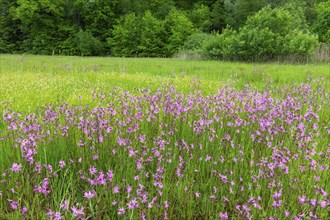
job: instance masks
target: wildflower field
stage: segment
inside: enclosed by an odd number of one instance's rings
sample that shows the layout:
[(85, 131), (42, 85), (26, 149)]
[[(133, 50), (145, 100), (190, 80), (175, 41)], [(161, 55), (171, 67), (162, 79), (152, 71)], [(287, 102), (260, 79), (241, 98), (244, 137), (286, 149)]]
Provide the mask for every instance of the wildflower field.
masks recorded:
[(240, 219), (330, 219), (330, 70), (328, 64), (309, 64), (303, 65), (230, 63), (215, 61), (186, 61), (175, 59), (154, 59), (94, 58), (18, 55), (1, 55), (0, 84), (0, 174), (0, 219)]

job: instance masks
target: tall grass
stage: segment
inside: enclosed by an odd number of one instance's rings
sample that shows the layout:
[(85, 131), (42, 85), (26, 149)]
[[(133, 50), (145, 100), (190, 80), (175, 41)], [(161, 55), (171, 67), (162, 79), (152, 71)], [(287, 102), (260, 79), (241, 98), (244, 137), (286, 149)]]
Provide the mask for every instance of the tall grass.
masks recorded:
[(267, 88), (270, 82), (275, 85), (285, 85), (305, 82), (309, 77), (324, 76), (324, 83), (330, 83), (329, 66), (325, 64), (285, 65), (275, 63), (267, 64), (232, 63), (213, 61), (184, 61), (177, 59), (141, 58), (137, 59), (117, 58), (107, 58), (52, 56), (12, 55), (1, 55), (0, 84), (0, 101), (10, 101), (14, 110), (27, 111), (34, 111), (35, 107), (46, 103), (66, 100), (69, 103), (95, 103), (89, 98), (93, 90), (110, 90), (117, 86), (132, 92), (138, 88), (149, 88), (156, 91), (163, 83), (171, 84), (181, 91), (188, 93), (193, 91), (197, 88), (208, 94), (214, 93), (221, 85), (229, 83), (236, 88), (244, 88), (247, 83), (259, 89)]

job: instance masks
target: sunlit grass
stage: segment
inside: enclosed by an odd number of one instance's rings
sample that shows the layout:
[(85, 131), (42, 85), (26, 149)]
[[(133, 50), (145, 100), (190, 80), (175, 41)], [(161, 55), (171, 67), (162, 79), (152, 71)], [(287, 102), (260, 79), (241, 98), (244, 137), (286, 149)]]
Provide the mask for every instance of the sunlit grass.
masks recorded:
[(270, 83), (276, 86), (287, 85), (304, 82), (310, 77), (323, 76), (325, 84), (330, 82), (330, 70), (328, 65), (324, 64), (291, 65), (283, 64), (232, 63), (216, 61), (191, 61), (175, 59), (147, 58), (93, 58), (57, 56), (11, 55), (0, 55), (1, 60), (0, 89), (0, 101), (8, 101), (12, 103), (11, 107), (17, 110), (28, 111), (33, 111), (35, 107), (49, 102), (64, 101), (77, 104), (83, 102), (93, 104), (90, 94), (95, 90), (109, 91), (117, 86), (130, 91), (140, 88), (158, 89), (162, 84), (171, 84), (181, 91), (188, 93), (198, 89), (207, 94), (213, 93), (226, 83), (238, 88), (243, 88), (247, 83), (259, 89), (267, 89)]

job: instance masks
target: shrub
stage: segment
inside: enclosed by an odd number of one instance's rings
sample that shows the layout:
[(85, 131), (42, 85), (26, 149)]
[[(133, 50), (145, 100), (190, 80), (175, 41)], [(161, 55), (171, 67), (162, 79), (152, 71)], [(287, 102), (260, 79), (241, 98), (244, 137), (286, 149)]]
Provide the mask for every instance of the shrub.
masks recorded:
[(212, 37), (212, 35), (210, 34), (198, 32), (199, 33), (195, 33), (188, 37), (183, 46), (183, 50), (186, 51), (192, 51), (196, 53), (201, 53), (203, 52), (203, 48), (206, 42), (210, 41), (210, 40)]
[(285, 36), (284, 47), (286, 51), (286, 54), (294, 55), (302, 58), (310, 56), (315, 52), (315, 48), (317, 48), (318, 44), (317, 36), (304, 33), (303, 32), (298, 30), (294, 30), (287, 35)]
[(316, 9), (316, 18), (313, 24), (313, 31), (318, 34), (318, 38), (320, 42), (322, 42), (330, 44), (330, 2), (328, 1), (319, 4)]
[(224, 59), (233, 60), (237, 59), (238, 46), (238, 42), (237, 31), (230, 28), (226, 28), (221, 35), (219, 34), (215, 34), (209, 41), (205, 43), (204, 52), (208, 57), (218, 59)]
[(189, 36), (185, 42), (184, 43), (182, 48), (175, 56), (181, 59), (188, 60), (199, 60), (204, 59), (207, 54), (204, 54), (204, 48), (207, 42), (208, 43), (213, 37), (213, 35), (211, 34), (201, 32), (197, 32)]
[(256, 28), (249, 29), (245, 27), (240, 30), (238, 37), (238, 50), (237, 54), (239, 59), (246, 60), (266, 60), (272, 58), (277, 55), (278, 41), (277, 36), (267, 27), (262, 29)]
[(36, 54), (46, 55), (47, 54), (51, 54), (53, 50), (57, 49), (58, 40), (55, 38), (50, 34), (49, 33), (40, 31), (40, 33), (36, 34), (37, 33), (30, 34), (34, 36), (32, 37), (30, 36), (25, 38), (20, 46), (20, 49), (29, 53)]
[(249, 17), (244, 26), (240, 28), (237, 32), (230, 29), (231, 28), (226, 28), (221, 35), (216, 35), (207, 43), (205, 48), (206, 52), (210, 57), (223, 59), (253, 61), (263, 61), (275, 59), (282, 57), (289, 56), (307, 57), (310, 56), (318, 45), (317, 37), (308, 33), (306, 20), (301, 17), (302, 11), (300, 7), (297, 7), (297, 14), (293, 16), (292, 14), (294, 10), (293, 5), (286, 5), (282, 7), (273, 9), (268, 6), (261, 10), (253, 16)]
[(80, 30), (75, 36), (73, 40), (78, 52), (83, 56), (87, 56), (98, 55), (102, 53), (103, 47), (102, 43), (91, 34), (90, 32), (86, 31)]

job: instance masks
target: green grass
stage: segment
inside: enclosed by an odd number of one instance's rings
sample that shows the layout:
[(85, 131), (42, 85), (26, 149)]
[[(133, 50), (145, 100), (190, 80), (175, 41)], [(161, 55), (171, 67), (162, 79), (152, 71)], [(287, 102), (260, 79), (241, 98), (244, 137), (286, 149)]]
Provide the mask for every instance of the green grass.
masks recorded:
[[(146, 88), (157, 89), (162, 84), (171, 84), (178, 89), (187, 93), (199, 89), (208, 94), (215, 92), (222, 84), (229, 83), (236, 87), (243, 88), (247, 83), (260, 89), (267, 88), (270, 81), (280, 86), (303, 82), (311, 76), (324, 76), (325, 82), (330, 82), (330, 67), (326, 64), (317, 64), (295, 65), (272, 63), (234, 63), (215, 61), (194, 61), (175, 59), (149, 58), (74, 57), (60, 56), (9, 55), (0, 55), (1, 68), (0, 73), (0, 101), (10, 101), (12, 109), (23, 111), (33, 111), (35, 107), (47, 103), (65, 100), (69, 103), (79, 103), (84, 102), (91, 103), (90, 95), (93, 90), (99, 90), (108, 91), (117, 86), (127, 90), (133, 91), (138, 88)], [(82, 101), (78, 97), (82, 95)]]

